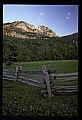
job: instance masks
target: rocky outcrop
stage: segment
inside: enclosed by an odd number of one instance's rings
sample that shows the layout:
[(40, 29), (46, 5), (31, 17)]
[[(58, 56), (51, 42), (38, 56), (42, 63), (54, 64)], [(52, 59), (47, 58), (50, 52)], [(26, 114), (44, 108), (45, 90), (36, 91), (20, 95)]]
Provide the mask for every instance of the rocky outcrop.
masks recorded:
[(50, 28), (44, 26), (40, 26), (39, 25), (38, 30), (44, 34), (45, 35), (51, 37), (55, 37), (56, 35), (57, 34), (50, 29)]
[[(35, 27), (35, 26), (22, 21), (14, 21), (16, 22), (8, 23), (3, 24), (3, 34), (6, 35), (19, 38), (33, 38), (33, 36), (35, 40), (36, 36), (40, 36), (38, 37), (45, 36), (52, 37), (56, 37), (56, 33), (51, 30), (50, 28), (43, 26), (39, 26), (37, 30)], [(31, 34), (29, 36), (29, 33), (33, 33)]]

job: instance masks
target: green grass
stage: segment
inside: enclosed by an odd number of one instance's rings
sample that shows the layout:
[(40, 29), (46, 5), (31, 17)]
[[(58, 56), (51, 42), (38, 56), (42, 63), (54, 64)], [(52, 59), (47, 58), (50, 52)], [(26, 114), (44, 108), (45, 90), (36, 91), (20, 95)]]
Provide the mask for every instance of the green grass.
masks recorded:
[(21, 83), (17, 83), (17, 84), (13, 81), (3, 81), (3, 112), (2, 110), (3, 115), (15, 115), (13, 116), (18, 115), (26, 116), (24, 115), (31, 116), (77, 116), (78, 114), (78, 96), (76, 95), (54, 95), (56, 96), (50, 99), (46, 98), (45, 98), (41, 95), (40, 90), (40, 88), (32, 87), (34, 86), (29, 86), (25, 84)]
[(56, 73), (63, 73), (76, 72), (78, 68), (78, 61), (76, 60), (58, 60), (56, 61), (49, 61), (35, 62), (27, 62), (24, 64), (25, 63), (20, 63), (23, 65), (23, 69), (32, 70), (38, 70), (42, 69), (42, 65), (47, 65), (48, 67), (48, 64), (51, 64), (51, 68), (56, 70)]
[[(48, 64), (51, 64), (51, 69), (55, 69), (56, 71), (56, 73), (66, 73), (77, 72), (78, 70), (78, 60), (59, 60), (55, 61), (48, 61), (34, 62), (21, 62), (19, 63), (23, 66), (23, 70), (41, 70), (42, 69), (42, 65), (47, 65), (48, 67)], [(14, 66), (9, 67), (4, 65), (4, 69), (14, 69)]]
[(62, 86), (77, 86), (78, 85), (78, 81), (76, 80), (72, 80), (68, 81), (58, 82), (54, 82), (54, 87), (55, 85)]
[[(13, 81), (4, 80), (3, 83), (3, 109), (2, 114), (5, 115), (19, 115), (26, 116), (24, 115), (31, 116), (78, 116), (78, 95), (56, 95), (50, 99), (46, 98), (44, 98), (40, 92), (41, 88), (38, 88), (21, 83), (16, 83)], [(52, 61), (34, 62), (21, 62), (22, 65), (24, 70), (41, 70), (42, 65), (46, 65), (51, 64), (51, 68), (54, 69), (56, 69), (56, 73), (66, 73), (77, 72), (78, 70), (78, 61), (76, 60), (60, 60), (58, 61)], [(77, 81), (70, 81), (66, 82), (57, 83), (55, 84), (62, 85), (78, 85)], [(9, 68), (5, 66), (4, 67), (5, 69)], [(11, 68), (13, 69), (12, 65)]]

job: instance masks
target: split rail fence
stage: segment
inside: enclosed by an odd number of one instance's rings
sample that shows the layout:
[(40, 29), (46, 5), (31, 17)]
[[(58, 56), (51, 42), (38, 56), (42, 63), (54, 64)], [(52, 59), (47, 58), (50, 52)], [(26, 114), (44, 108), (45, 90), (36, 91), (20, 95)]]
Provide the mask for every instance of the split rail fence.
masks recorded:
[(71, 94), (69, 93), (77, 94), (78, 92), (78, 86), (69, 86), (71, 85), (65, 86), (67, 85), (61, 86), (55, 84), (57, 83), (68, 81), (78, 80), (78, 72), (74, 73), (60, 74), (56, 74), (56, 70), (51, 70), (51, 67), (49, 63), (48, 67), (47, 69), (46, 65), (44, 65), (42, 66), (42, 70), (37, 71), (35, 70), (24, 70), (20, 71), (18, 68), (18, 67), (17, 65), (15, 70), (4, 70), (3, 73), (3, 80), (13, 80), (17, 82), (21, 82), (29, 85), (35, 86), (41, 88), (41, 94), (45, 95), (46, 94), (50, 99), (53, 95), (58, 94)]

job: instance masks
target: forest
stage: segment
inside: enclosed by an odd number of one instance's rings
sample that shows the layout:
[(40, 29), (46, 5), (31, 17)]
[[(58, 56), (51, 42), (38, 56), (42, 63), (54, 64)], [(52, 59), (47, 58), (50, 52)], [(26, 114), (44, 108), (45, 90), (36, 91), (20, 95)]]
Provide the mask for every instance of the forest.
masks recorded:
[(78, 33), (76, 33), (74, 34), (62, 37), (51, 37), (53, 38), (47, 37), (43, 37), (35, 39), (25, 39), (19, 38), (21, 39), (17, 38), (3, 35), (3, 62), (8, 64), (8, 65), (12, 63), (13, 62), (19, 62), (23, 61), (21, 62), (37, 61), (54, 60), (73, 60), (78, 59)]

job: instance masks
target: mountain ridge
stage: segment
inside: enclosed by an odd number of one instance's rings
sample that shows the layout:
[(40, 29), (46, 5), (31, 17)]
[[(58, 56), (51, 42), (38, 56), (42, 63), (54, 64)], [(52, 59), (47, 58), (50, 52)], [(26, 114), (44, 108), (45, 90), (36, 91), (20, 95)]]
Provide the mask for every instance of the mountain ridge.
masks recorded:
[(3, 26), (3, 34), (6, 35), (19, 38), (27, 38), (34, 39), (32, 38), (36, 39), (38, 37), (44, 37), (42, 36), (47, 37), (56, 37), (56, 33), (53, 31), (51, 31), (53, 30), (48, 27), (42, 25), (38, 26), (38, 27), (37, 29), (34, 25), (26, 23), (27, 22), (21, 21), (13, 21), (15, 22), (8, 23), (4, 23)]
[[(46, 36), (44, 31), (43, 32), (43, 33), (38, 31), (33, 25), (31, 25), (21, 22), (21, 24), (20, 26), (19, 22), (14, 22), (12, 23), (8, 23), (3, 25), (3, 61), (6, 62), (14, 62), (21, 61), (25, 62), (29, 61), (33, 61), (54, 60), (65, 60), (74, 59), (78, 59), (78, 33), (74, 33), (70, 35), (59, 37), (60, 36), (52, 37)], [(21, 29), (21, 26), (22, 26), (23, 29)], [(43, 26), (43, 31), (44, 29), (44, 27)], [(41, 29), (40, 27), (39, 29)], [(45, 30), (47, 31), (49, 30)], [(47, 29), (46, 27), (45, 28)]]

